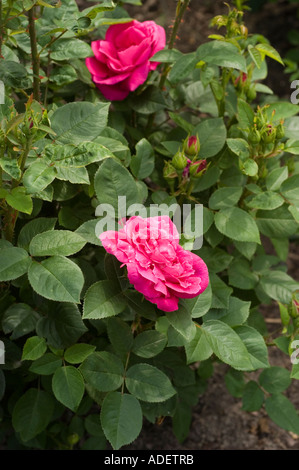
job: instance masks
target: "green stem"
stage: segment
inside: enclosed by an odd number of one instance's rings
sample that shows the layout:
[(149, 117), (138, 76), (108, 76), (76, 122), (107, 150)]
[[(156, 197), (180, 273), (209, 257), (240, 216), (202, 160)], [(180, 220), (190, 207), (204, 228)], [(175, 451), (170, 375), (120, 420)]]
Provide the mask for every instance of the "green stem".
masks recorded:
[[(15, 225), (18, 217), (18, 211), (9, 206), (8, 205), (6, 212), (4, 216), (4, 229), (5, 239), (11, 242), (13, 241)], [(26, 144), (24, 151), (21, 156), (19, 161), (19, 165), (22, 173), (23, 173), (25, 166), (26, 160), (30, 150), (32, 140), (33, 139), (29, 138)], [(18, 187), (21, 180), (22, 176), (20, 180), (13, 180), (12, 188)]]
[[(130, 356), (130, 350), (127, 354), (126, 362), (124, 370), (124, 378), (125, 379), (125, 375), (128, 368)], [(126, 381), (124, 380), (122, 385), (121, 392), (123, 394), (124, 394), (124, 390), (125, 382)]]
[[(178, 30), (183, 18), (185, 12), (190, 2), (190, 0), (178, 0), (176, 11), (176, 16), (171, 36), (170, 37), (168, 45), (168, 49), (172, 49), (174, 46), (177, 36)], [(169, 65), (166, 65), (162, 73), (159, 85), (159, 86), (161, 90), (164, 86), (165, 82), (170, 69)]]
[(34, 5), (28, 13), (29, 29), (30, 42), (31, 46), (32, 63), (33, 75), (33, 96), (36, 101), (40, 101), (40, 80), (39, 76), (40, 62), (39, 56), (37, 48), (37, 43), (35, 25), (35, 7)]

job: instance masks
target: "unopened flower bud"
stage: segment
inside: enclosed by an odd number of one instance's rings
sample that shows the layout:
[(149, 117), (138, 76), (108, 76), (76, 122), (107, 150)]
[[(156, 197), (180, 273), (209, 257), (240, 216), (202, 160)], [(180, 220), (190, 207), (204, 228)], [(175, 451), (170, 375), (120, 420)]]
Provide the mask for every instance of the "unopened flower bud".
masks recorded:
[(163, 171), (163, 177), (164, 177), (166, 181), (172, 180), (177, 177), (177, 173), (175, 168), (174, 167), (169, 160), (165, 164)]
[(190, 157), (195, 157), (198, 155), (200, 148), (200, 142), (198, 136), (190, 136), (185, 140), (183, 150), (186, 155)]
[(202, 174), (206, 171), (207, 165), (207, 161), (205, 160), (201, 160), (193, 163), (191, 163), (189, 170), (190, 176), (194, 178), (198, 178), (202, 176)]
[(274, 142), (274, 141), (276, 137), (276, 129), (271, 126), (273, 125), (268, 125), (268, 128), (264, 133), (262, 137), (264, 143), (270, 143)]
[(180, 151), (176, 153), (172, 159), (172, 164), (174, 168), (180, 172), (183, 171), (187, 164), (187, 159), (183, 152)]
[(240, 32), (246, 39), (248, 35), (248, 29), (245, 25), (241, 25), (240, 28)]
[(277, 139), (281, 139), (283, 138), (285, 134), (285, 130), (282, 122), (277, 126), (276, 131), (276, 137)]
[(254, 144), (256, 144), (260, 142), (261, 138), (260, 132), (255, 128), (251, 130), (250, 131), (248, 135), (248, 139), (249, 143)]
[(255, 99), (257, 95), (254, 85), (251, 85), (248, 90), (247, 92), (247, 96), (249, 100), (253, 100)]

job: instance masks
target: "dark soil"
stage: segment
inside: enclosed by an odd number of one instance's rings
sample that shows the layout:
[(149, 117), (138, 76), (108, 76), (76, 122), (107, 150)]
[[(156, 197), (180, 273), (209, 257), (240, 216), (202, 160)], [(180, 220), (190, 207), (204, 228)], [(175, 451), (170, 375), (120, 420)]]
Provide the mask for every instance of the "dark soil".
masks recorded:
[[(132, 450), (146, 449), (155, 450), (248, 450), (284, 450), (288, 449), (299, 450), (299, 436), (281, 429), (271, 421), (263, 410), (250, 413), (243, 411), (241, 399), (234, 398), (229, 394), (224, 381), (224, 376), (228, 368), (223, 364), (216, 364), (214, 376), (209, 380), (208, 387), (204, 395), (200, 397), (198, 404), (194, 409), (190, 434), (182, 445), (173, 435), (170, 418), (166, 418), (161, 425), (153, 425), (145, 420), (142, 432), (134, 443), (123, 449)], [(290, 46), (286, 34), (292, 29), (299, 29), (298, 3), (292, 3), (282, 0), (273, 3), (269, 2), (258, 11), (245, 14), (245, 21), (250, 33), (263, 34), (284, 58)], [(227, 8), (222, 0), (192, 0), (180, 30), (175, 47), (183, 52), (193, 51), (201, 44), (207, 41), (208, 35), (218, 31), (210, 27), (210, 22), (213, 16), (227, 13)], [(165, 27), (168, 37), (175, 12), (176, 0), (146, 0), (138, 7), (126, 4), (125, 8), (133, 18), (140, 21), (153, 20)], [(269, 74), (265, 83), (272, 88), (277, 96), (289, 100), (290, 94), (290, 78), (285, 74), (282, 65), (268, 60)], [(288, 273), (299, 282), (299, 245), (292, 242), (288, 262)], [(278, 307), (274, 305), (260, 307), (270, 331), (280, 327)], [(274, 348), (269, 350), (270, 364), (290, 368), (290, 358)], [(294, 380), (286, 395), (299, 410), (299, 382)], [(95, 4), (82, 0), (77, 0), (78, 5), (83, 8)], [(254, 3), (258, 5), (264, 3), (260, 0)]]

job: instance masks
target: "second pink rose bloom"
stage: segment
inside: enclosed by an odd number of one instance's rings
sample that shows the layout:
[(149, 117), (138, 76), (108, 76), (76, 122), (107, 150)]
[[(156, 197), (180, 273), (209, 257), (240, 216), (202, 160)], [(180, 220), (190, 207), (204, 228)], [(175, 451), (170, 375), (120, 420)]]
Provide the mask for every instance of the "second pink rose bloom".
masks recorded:
[(151, 21), (139, 22), (134, 20), (127, 23), (111, 25), (106, 32), (105, 40), (99, 40), (93, 41), (91, 45), (95, 57), (86, 58), (86, 65), (92, 75), (92, 79), (105, 98), (112, 101), (125, 99), (129, 93), (135, 90), (146, 81), (149, 73), (157, 67), (158, 63), (150, 61), (154, 54), (165, 47), (166, 43), (166, 36), (164, 28)]

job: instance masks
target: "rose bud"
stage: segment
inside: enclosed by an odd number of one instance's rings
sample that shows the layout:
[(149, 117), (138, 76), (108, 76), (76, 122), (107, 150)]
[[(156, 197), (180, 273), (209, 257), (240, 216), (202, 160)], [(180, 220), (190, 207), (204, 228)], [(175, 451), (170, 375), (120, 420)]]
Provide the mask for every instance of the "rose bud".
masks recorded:
[(205, 160), (201, 160), (191, 164), (190, 166), (189, 173), (190, 171), (190, 176), (194, 178), (198, 178), (202, 176), (202, 174), (206, 171), (207, 167), (207, 161)]
[(276, 135), (277, 139), (281, 139), (283, 138), (285, 134), (285, 130), (283, 125), (283, 121), (277, 126), (276, 131)]
[(184, 142), (183, 150), (186, 155), (191, 157), (195, 157), (198, 155), (200, 148), (200, 142), (198, 136), (189, 136)]
[(252, 144), (256, 144), (260, 142), (261, 138), (260, 132), (255, 128), (249, 132), (248, 139), (248, 141)]
[(172, 164), (174, 168), (180, 172), (184, 170), (187, 165), (188, 162), (186, 156), (180, 151), (176, 153), (172, 159)]
[(276, 137), (276, 129), (271, 126), (273, 125), (268, 125), (268, 129), (265, 132), (262, 137), (264, 143), (270, 143), (274, 142), (274, 141)]
[(170, 163), (172, 162), (167, 161), (165, 164), (163, 171), (163, 176), (166, 181), (172, 180), (177, 177), (177, 173), (175, 167)]

